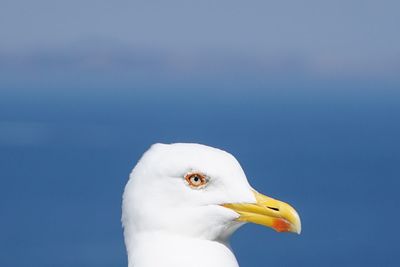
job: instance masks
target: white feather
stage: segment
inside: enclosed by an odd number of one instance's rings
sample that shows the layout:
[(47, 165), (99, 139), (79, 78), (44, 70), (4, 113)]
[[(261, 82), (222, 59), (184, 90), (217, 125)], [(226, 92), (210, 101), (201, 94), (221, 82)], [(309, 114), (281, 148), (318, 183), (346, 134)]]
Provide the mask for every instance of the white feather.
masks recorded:
[[(230, 153), (214, 148), (197, 144), (180, 144), (167, 145), (163, 144), (155, 144), (144, 154), (133, 170), (124, 191), (122, 213), (122, 221), (124, 228), (125, 243), (127, 248), (129, 267), (231, 267), (238, 266), (236, 259), (229, 246), (229, 237), (241, 224), (234, 220), (239, 217), (237, 213), (219, 205), (226, 203), (256, 203), (254, 196), (245, 174), (237, 160)], [(185, 174), (193, 171), (198, 171), (206, 174), (209, 179), (208, 183), (204, 188), (198, 189), (191, 188), (184, 179)]]

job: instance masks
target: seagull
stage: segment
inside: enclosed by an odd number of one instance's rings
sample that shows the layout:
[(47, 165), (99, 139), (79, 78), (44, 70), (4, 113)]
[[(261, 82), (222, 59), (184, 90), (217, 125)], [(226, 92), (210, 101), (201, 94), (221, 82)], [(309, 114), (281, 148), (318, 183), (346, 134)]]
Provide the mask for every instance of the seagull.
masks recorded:
[(278, 232), (290, 232), (301, 234), (301, 223), (298, 213), (288, 204), (261, 194), (251, 187), (243, 170), (238, 161), (229, 153), (219, 149), (199, 144), (183, 143), (173, 144), (154, 144), (146, 151), (132, 171), (123, 193), (122, 214), (122, 222), (124, 230), (124, 237), (128, 258), (128, 267), (238, 267), (239, 265), (229, 244), (229, 237), (241, 226), (246, 223), (254, 223), (272, 228)]

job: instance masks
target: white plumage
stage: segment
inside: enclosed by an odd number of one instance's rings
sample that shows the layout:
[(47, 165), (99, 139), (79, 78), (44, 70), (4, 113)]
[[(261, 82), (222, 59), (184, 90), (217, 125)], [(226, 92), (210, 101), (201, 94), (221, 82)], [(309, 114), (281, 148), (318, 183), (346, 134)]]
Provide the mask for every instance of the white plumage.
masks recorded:
[[(222, 205), (229, 203), (246, 203), (254, 206), (257, 202), (254, 189), (249, 185), (245, 174), (237, 160), (230, 154), (221, 150), (198, 144), (155, 144), (144, 154), (133, 170), (131, 174), (123, 195), (122, 220), (124, 228), (124, 234), (128, 257), (129, 267), (232, 267), (239, 266), (229, 244), (229, 237), (235, 230), (247, 220), (240, 220), (242, 214), (232, 208), (228, 208)], [(205, 177), (203, 186), (199, 187), (191, 185), (185, 177), (189, 174), (198, 172)]]

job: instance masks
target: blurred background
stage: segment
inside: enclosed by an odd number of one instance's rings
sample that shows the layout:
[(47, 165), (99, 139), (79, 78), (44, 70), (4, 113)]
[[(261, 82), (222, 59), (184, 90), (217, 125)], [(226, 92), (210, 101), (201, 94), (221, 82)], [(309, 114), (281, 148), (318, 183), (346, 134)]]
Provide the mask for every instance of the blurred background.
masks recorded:
[(232, 244), (241, 266), (400, 266), (397, 224), (399, 220), (400, 152), (400, 2), (389, 0), (286, 1), (188, 0), (151, 1), (57, 0), (0, 0), (0, 266), (127, 266), (120, 219), (121, 196), (130, 171), (143, 152), (154, 142), (197, 142), (225, 149), (237, 156), (253, 186), (262, 192), (293, 204), (301, 215), (303, 226), (302, 235), (279, 234), (255, 225), (246, 225), (233, 236)]

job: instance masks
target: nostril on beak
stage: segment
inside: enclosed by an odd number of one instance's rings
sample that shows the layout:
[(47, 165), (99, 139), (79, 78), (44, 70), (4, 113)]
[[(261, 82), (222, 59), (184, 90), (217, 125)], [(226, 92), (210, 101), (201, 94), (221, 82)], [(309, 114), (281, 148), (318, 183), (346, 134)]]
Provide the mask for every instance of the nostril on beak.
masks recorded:
[(279, 208), (267, 206), (267, 208), (277, 211), (279, 211)]

